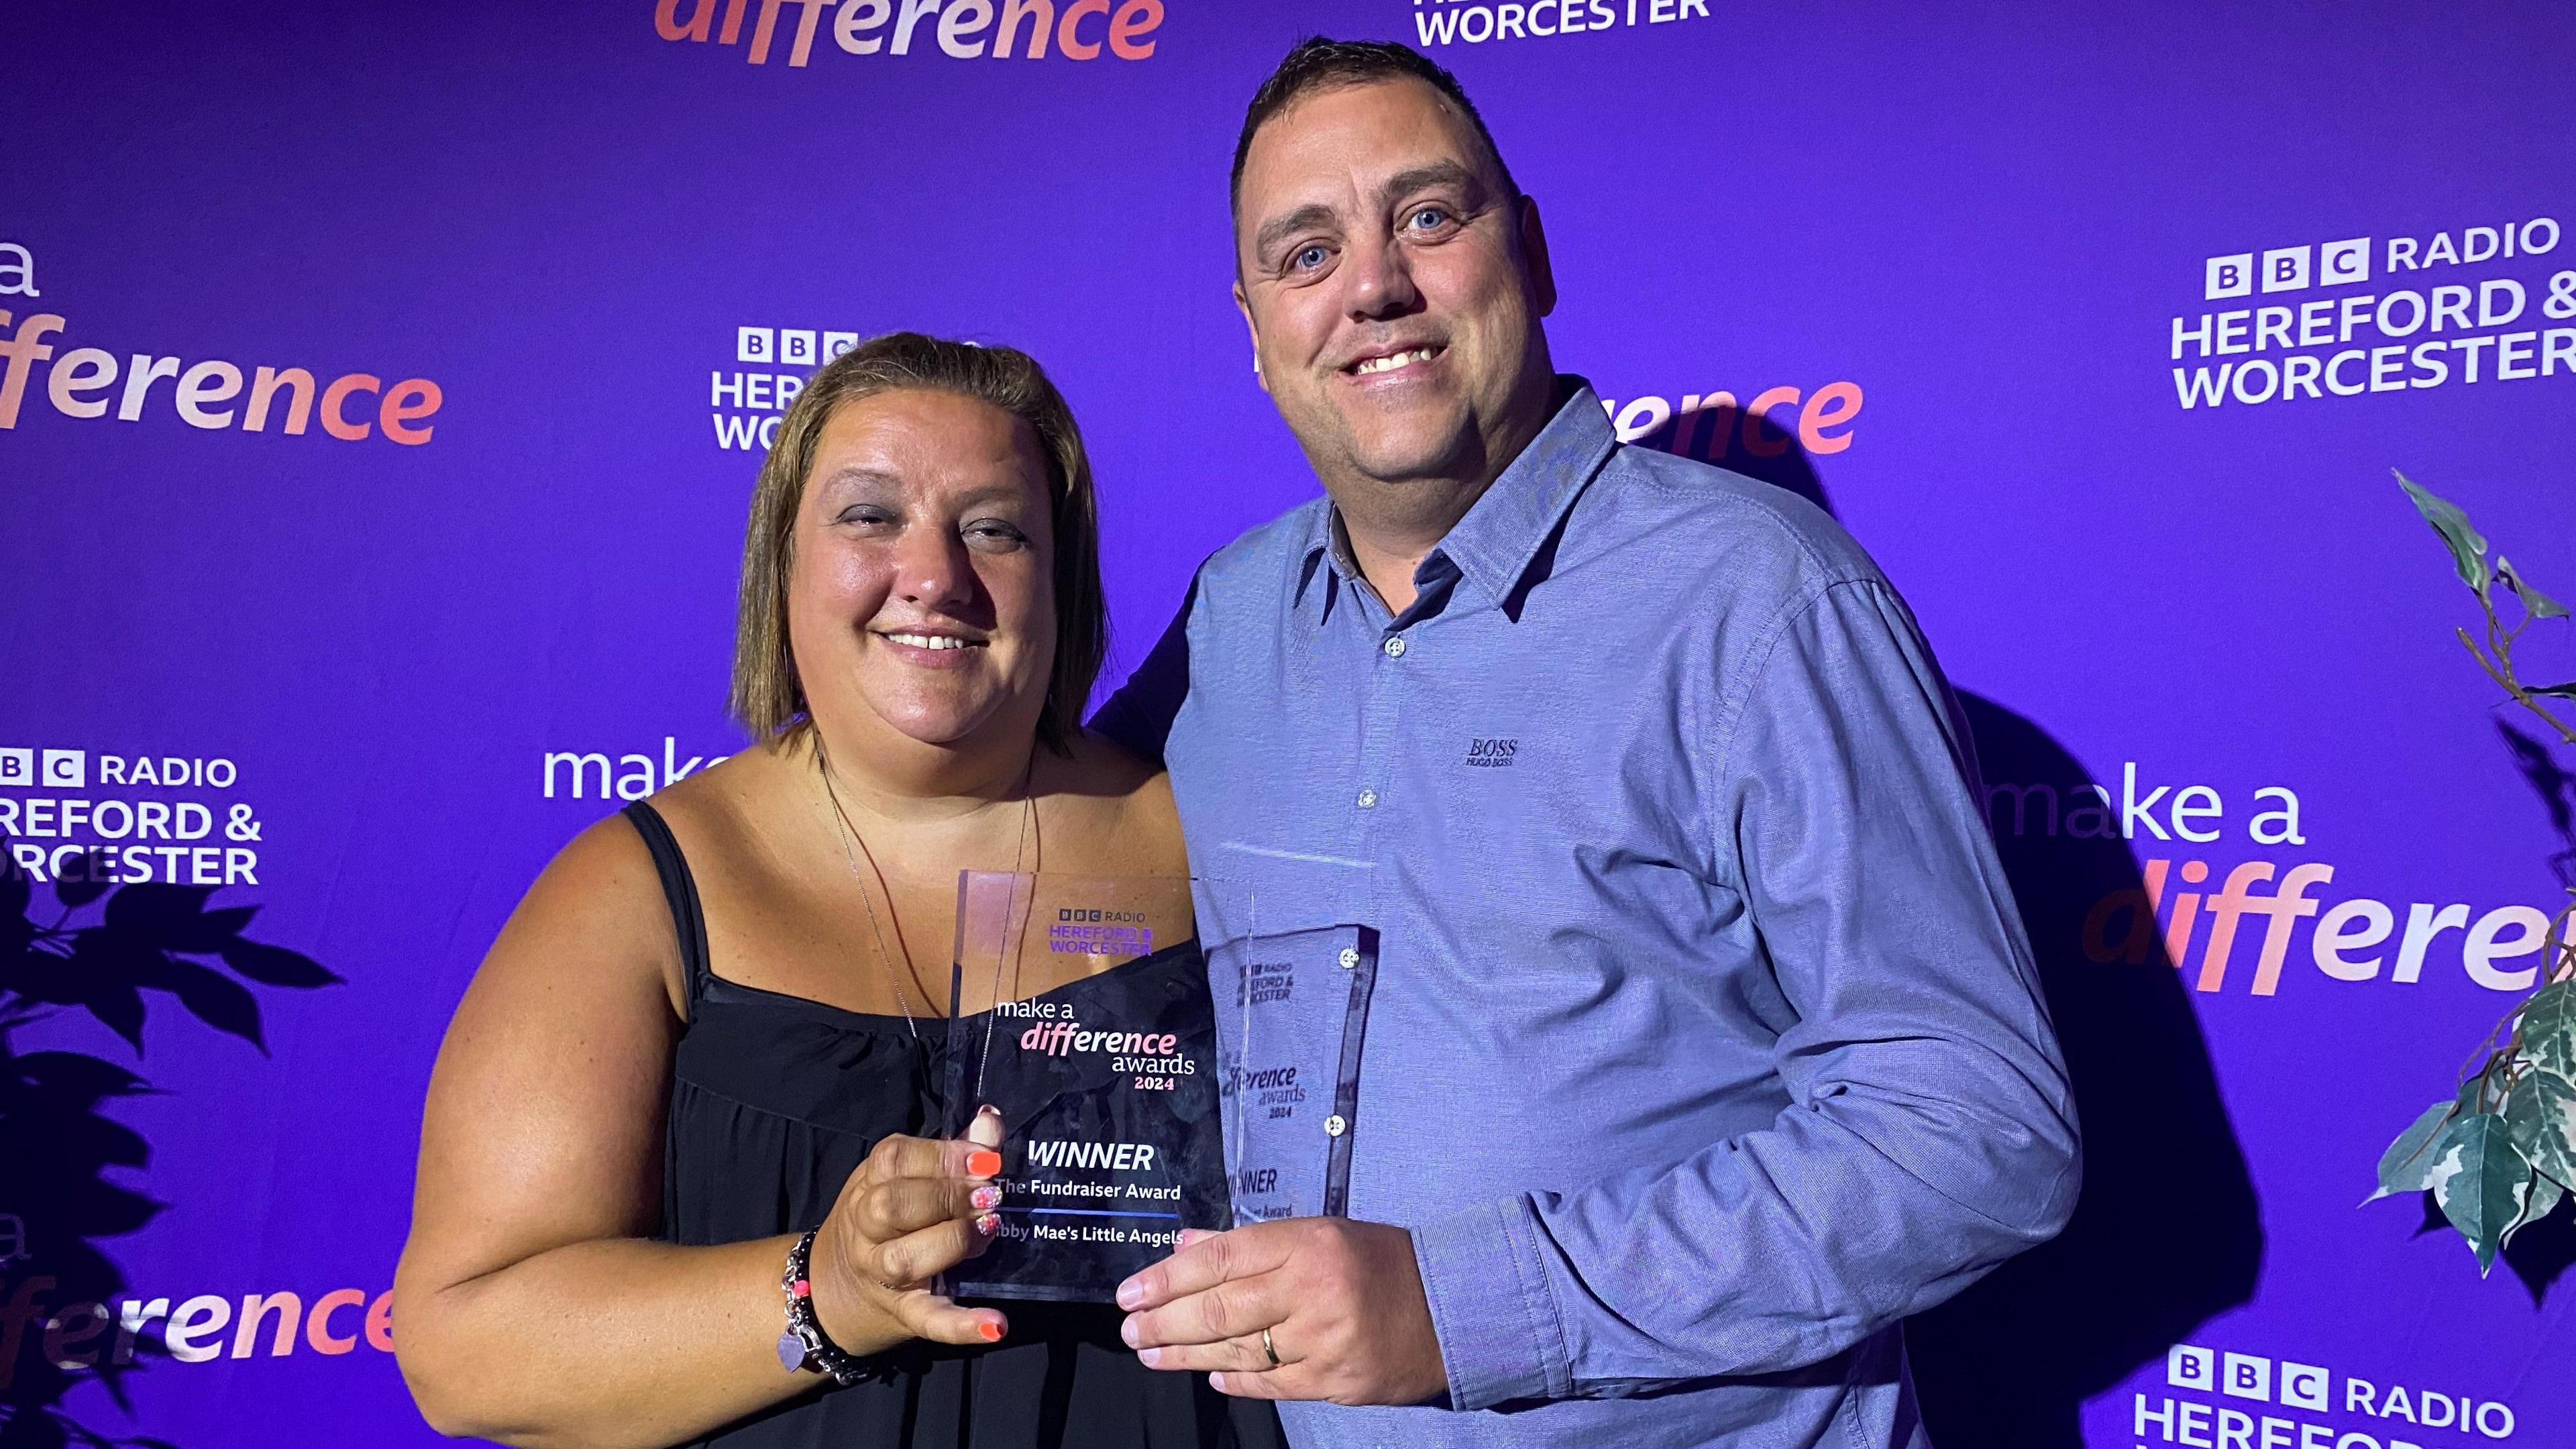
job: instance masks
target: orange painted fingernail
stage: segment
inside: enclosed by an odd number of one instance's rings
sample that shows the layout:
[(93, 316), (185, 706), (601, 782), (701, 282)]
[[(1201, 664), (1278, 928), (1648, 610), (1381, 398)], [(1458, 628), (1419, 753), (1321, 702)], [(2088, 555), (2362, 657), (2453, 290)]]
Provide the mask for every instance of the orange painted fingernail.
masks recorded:
[(999, 1172), (1002, 1162), (1000, 1155), (991, 1149), (979, 1149), (969, 1155), (966, 1165), (967, 1173), (971, 1176), (991, 1176)]
[(1000, 1323), (988, 1320), (979, 1324), (978, 1333), (988, 1342), (997, 1342), (1004, 1336), (1004, 1328)]

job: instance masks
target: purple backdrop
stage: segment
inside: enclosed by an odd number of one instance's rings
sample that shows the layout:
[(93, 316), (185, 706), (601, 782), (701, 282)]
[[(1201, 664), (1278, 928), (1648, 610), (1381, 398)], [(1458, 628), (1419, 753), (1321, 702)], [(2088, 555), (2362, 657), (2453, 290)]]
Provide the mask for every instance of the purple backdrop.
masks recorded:
[[(0, 164), (0, 491), (0, 827), (31, 900), (0, 913), (0, 1411), (8, 1444), (151, 1435), (184, 1446), (428, 1441), (372, 1320), (406, 1226), (418, 1106), (440, 1029), (500, 920), (551, 852), (626, 793), (742, 743), (720, 714), (740, 532), (763, 419), (834, 339), (906, 326), (1026, 347), (1064, 386), (1096, 451), (1121, 675), (1162, 627), (1198, 558), (1314, 487), (1253, 377), (1230, 282), (1223, 170), (1249, 89), (1306, 32), (1422, 40), (1465, 81), (1548, 220), (1563, 296), (1552, 338), (1644, 443), (1710, 454), (1825, 498), (1907, 592), (1971, 706), (1992, 780), (1999, 822), (2078, 1078), (2092, 1162), (2071, 1234), (1918, 1326), (1918, 1375), (1946, 1446), (2200, 1443), (2247, 1423), (2261, 1445), (2576, 1444), (2567, 1215), (2528, 1231), (2491, 1279), (2411, 1201), (2356, 1209), (2381, 1146), (2445, 1086), (2532, 962), (2523, 908), (2554, 908), (2576, 791), (2508, 727), (2449, 632), (2472, 607), (2388, 475), (2395, 466), (2458, 499), (2547, 588), (2576, 592), (2566, 472), (2576, 451), (2576, 70), (2558, 5), (2131, 6), (1588, 4), (1069, 2), (990, 53), (1009, 0), (719, 0), (298, 6), (16, 6), (0, 22), (12, 117)], [(2260, 861), (2326, 912), (2247, 914), (2224, 957), (2182, 904)], [(2167, 925), (2131, 931), (2120, 893), (2153, 884)], [(73, 879), (88, 847), (111, 850), (117, 893)]]

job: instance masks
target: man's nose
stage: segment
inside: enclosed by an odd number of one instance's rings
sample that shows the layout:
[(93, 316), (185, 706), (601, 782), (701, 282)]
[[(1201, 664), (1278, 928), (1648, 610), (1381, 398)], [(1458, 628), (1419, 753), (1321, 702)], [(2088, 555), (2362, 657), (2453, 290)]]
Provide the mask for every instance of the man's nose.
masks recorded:
[(914, 526), (905, 530), (896, 547), (894, 592), (906, 602), (927, 606), (954, 605), (970, 601), (974, 586), (974, 571), (963, 541), (945, 527)]
[(1420, 297), (1411, 276), (1408, 257), (1403, 247), (1390, 237), (1375, 245), (1353, 247), (1345, 262), (1351, 284), (1348, 296), (1349, 314), (1358, 319), (1379, 320), (1408, 313), (1418, 305)]

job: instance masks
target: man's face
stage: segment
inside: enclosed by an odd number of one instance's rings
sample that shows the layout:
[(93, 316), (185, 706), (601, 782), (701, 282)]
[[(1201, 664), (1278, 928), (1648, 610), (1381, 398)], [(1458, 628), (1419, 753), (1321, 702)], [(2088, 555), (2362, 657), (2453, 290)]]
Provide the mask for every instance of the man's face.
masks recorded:
[[(1259, 129), (1247, 154), (1237, 206), (1238, 302), (1251, 329), (1262, 382), (1326, 483), (1353, 475), (1386, 481), (1474, 472), (1500, 447), (1505, 457), (1535, 431), (1553, 387), (1537, 325), (1555, 301), (1534, 206), (1515, 204), (1468, 122), (1426, 83), (1402, 78), (1310, 93)], [(1514, 415), (1541, 408), (1536, 420)]]

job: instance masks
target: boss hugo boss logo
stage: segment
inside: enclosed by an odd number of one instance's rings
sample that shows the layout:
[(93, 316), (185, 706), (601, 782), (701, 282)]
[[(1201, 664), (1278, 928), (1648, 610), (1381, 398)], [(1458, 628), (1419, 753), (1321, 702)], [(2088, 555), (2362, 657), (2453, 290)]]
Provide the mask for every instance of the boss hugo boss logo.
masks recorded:
[(1495, 738), (1477, 737), (1470, 740), (1464, 763), (1470, 767), (1489, 768), (1509, 767), (1514, 762), (1518, 748), (1518, 740), (1510, 738)]

